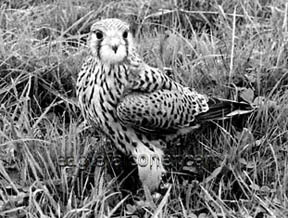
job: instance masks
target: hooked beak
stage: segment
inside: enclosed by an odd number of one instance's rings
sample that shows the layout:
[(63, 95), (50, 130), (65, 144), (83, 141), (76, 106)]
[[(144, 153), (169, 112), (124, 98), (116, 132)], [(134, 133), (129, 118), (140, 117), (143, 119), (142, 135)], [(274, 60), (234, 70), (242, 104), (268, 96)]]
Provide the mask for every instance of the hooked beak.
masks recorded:
[(120, 44), (121, 43), (119, 37), (111, 37), (110, 41), (109, 45), (110, 43), (111, 48), (114, 52), (116, 54)]
[(115, 45), (111, 46), (111, 47), (115, 54), (116, 54), (118, 47), (118, 45)]

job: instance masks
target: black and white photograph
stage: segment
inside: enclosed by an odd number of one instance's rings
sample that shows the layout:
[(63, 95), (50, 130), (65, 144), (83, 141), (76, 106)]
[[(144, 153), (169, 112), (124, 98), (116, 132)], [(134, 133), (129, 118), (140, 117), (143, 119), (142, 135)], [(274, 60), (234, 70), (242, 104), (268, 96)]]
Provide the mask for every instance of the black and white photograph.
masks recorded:
[(0, 0), (0, 218), (195, 218), (288, 218), (288, 0), (58, 0)]

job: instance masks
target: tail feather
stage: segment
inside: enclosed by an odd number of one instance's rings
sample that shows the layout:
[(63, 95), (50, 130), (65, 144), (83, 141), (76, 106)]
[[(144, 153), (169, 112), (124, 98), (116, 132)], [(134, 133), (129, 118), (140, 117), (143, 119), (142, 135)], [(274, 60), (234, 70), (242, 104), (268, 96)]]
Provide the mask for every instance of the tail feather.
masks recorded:
[(240, 115), (247, 114), (251, 113), (254, 109), (249, 103), (243, 102), (239, 102), (231, 100), (222, 99), (214, 98), (210, 98), (208, 102), (209, 108), (209, 110), (203, 113), (199, 114), (196, 118), (199, 122), (217, 120), (221, 120), (229, 118), (235, 116)]

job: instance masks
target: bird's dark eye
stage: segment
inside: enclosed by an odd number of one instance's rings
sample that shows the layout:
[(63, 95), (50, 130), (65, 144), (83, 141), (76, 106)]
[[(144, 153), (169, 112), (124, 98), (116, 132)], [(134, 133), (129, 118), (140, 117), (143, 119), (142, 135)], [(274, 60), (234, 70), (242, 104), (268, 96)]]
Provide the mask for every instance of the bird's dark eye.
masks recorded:
[(97, 40), (98, 39), (102, 39), (103, 37), (103, 33), (100, 31), (96, 31), (94, 32), (96, 35)]
[(125, 40), (128, 36), (128, 31), (124, 31), (123, 33), (123, 37)]

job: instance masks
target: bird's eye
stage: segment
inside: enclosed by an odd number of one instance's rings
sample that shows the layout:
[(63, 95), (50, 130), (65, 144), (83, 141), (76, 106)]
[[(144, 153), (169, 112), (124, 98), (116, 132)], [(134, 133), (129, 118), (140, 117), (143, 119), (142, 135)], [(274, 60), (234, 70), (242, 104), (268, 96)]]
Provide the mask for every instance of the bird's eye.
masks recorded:
[(96, 38), (100, 40), (101, 39), (103, 38), (103, 33), (100, 31), (95, 31), (94, 33), (96, 34)]
[(125, 40), (128, 36), (128, 31), (124, 31), (123, 33), (123, 37)]

